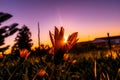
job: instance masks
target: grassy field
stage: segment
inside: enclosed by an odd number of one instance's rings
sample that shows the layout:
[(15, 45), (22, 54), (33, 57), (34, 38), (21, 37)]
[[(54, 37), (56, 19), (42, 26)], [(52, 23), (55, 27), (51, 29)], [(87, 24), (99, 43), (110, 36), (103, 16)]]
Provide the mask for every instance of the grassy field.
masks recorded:
[[(46, 54), (45, 54), (41, 56), (30, 55), (30, 56), (26, 58), (22, 57), (19, 54), (18, 56), (11, 54), (7, 55), (3, 57), (1, 57), (0, 62), (0, 79), (3, 80), (49, 80), (54, 69), (55, 69), (55, 74), (52, 75), (53, 77), (54, 75), (53, 79), (58, 80), (97, 80), (119, 80), (120, 76), (120, 71), (119, 73), (120, 65), (120, 58), (118, 57), (114, 59), (115, 58), (109, 57), (103, 57), (103, 56), (96, 58), (95, 57), (92, 52), (88, 53), (82, 53), (78, 55), (76, 54), (70, 53), (66, 53), (69, 55), (64, 56), (62, 61), (59, 65), (55, 66), (54, 66), (53, 55), (49, 54), (46, 49)], [(32, 54), (35, 54), (36, 51), (34, 51), (30, 53)], [(23, 53), (28, 54), (29, 52), (24, 51)], [(95, 76), (95, 72), (96, 74), (98, 76)], [(55, 68), (53, 67), (57, 67)], [(101, 79), (102, 78), (104, 79)]]

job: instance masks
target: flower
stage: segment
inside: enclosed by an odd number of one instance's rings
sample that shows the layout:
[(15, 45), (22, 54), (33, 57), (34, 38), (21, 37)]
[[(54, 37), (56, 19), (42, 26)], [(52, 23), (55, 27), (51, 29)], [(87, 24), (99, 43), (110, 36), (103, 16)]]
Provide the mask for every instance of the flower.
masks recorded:
[(30, 54), (30, 52), (26, 49), (21, 49), (20, 52), (20, 57), (23, 58), (27, 59)]
[(64, 28), (62, 26), (60, 32), (56, 26), (55, 28), (54, 37), (54, 39), (52, 34), (49, 30), (50, 37), (53, 47), (57, 50), (63, 47), (64, 43), (63, 45), (64, 37)]
[(63, 59), (64, 61), (68, 60), (69, 56), (69, 54), (64, 54)]
[(46, 73), (47, 72), (43, 69), (41, 69), (37, 74), (41, 77), (45, 75)]
[(78, 61), (75, 59), (73, 60), (72, 60), (71, 64), (74, 64)]
[(76, 32), (68, 36), (70, 37), (67, 38), (67, 42), (65, 44), (64, 39), (64, 29), (62, 26), (59, 32), (59, 30), (56, 26), (55, 29), (54, 34), (52, 34), (49, 30), (50, 39), (52, 43), (54, 50), (54, 62), (56, 65), (60, 64), (61, 60), (63, 59), (63, 55), (71, 49), (75, 44), (78, 40), (77, 38), (78, 32)]
[(70, 37), (67, 38), (67, 42), (65, 44), (64, 41), (64, 29), (65, 28), (61, 27), (60, 32), (57, 27), (55, 27), (55, 31), (53, 35), (49, 30), (49, 33), (50, 37), (53, 47), (57, 50), (61, 48), (64, 49), (65, 47), (66, 50), (70, 50), (74, 44), (78, 41), (77, 36), (78, 36), (78, 32), (75, 32), (68, 36)]
[(51, 48), (48, 52), (49, 55), (54, 55), (54, 48)]
[(0, 54), (0, 59), (4, 58), (3, 54)]

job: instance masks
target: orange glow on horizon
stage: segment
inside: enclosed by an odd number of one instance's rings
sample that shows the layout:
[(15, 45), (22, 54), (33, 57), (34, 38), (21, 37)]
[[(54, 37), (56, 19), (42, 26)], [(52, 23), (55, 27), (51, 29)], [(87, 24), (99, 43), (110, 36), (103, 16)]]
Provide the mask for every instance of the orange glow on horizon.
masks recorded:
[[(103, 37), (107, 37), (107, 32), (105, 33), (100, 33), (98, 32), (97, 34), (97, 32), (91, 35), (83, 34), (82, 35), (79, 31), (78, 38), (80, 40), (76, 41), (78, 42), (91, 41), (95, 39), (96, 38)], [(14, 43), (14, 39), (11, 39), (11, 38), (15, 37), (13, 36), (14, 37), (9, 37), (9, 38), (5, 39), (5, 43), (6, 45), (10, 45), (9, 49), (5, 51), (5, 54), (9, 54), (11, 51), (11, 47), (12, 47)], [(44, 39), (42, 38), (40, 42), (40, 44), (49, 45), (51, 48), (52, 46), (51, 42), (49, 38), (50, 37), (45, 37)], [(37, 37), (33, 37), (35, 36), (32, 37), (33, 41), (32, 40), (33, 44), (32, 49), (36, 49), (34, 48), (38, 47), (38, 42)], [(64, 43), (66, 43), (67, 42), (68, 34), (71, 34), (66, 32), (65, 31), (64, 39)], [(118, 35), (118, 34), (114, 32), (110, 32), (110, 36), (114, 36)], [(9, 39), (10, 39), (12, 40), (10, 42)]]

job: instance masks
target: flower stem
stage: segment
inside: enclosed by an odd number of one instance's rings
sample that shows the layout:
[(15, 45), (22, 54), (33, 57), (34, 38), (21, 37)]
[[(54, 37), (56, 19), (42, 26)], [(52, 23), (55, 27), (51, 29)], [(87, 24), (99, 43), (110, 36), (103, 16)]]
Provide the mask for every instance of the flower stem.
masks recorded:
[(56, 69), (56, 65), (54, 63), (52, 70), (49, 80), (54, 80), (52, 79), (56, 76), (54, 76)]
[(24, 60), (20, 65), (19, 64), (17, 68), (16, 66), (16, 68), (13, 72), (8, 79), (9, 80), (11, 80), (13, 76), (16, 72), (22, 65), (25, 61), (25, 58)]
[(36, 76), (37, 78), (37, 73), (36, 73), (33, 78), (32, 80), (35, 80)]

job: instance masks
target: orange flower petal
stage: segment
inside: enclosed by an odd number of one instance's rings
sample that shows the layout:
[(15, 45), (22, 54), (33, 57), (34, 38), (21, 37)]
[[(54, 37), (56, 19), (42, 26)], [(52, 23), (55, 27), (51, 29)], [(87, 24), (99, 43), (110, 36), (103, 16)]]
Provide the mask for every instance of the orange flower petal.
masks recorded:
[(74, 60), (70, 63), (73, 64), (74, 64), (78, 61), (76, 60)]
[(51, 55), (54, 55), (54, 48), (51, 48), (48, 53)]
[(51, 32), (49, 30), (50, 39), (52, 43), (53, 47), (55, 47), (55, 42)]
[(27, 59), (30, 54), (30, 53), (27, 49), (24, 49), (20, 50), (20, 57), (23, 58)]
[(74, 32), (76, 33), (73, 33), (69, 36), (67, 41), (70, 42), (75, 38), (76, 40), (78, 33), (79, 32)]
[(55, 29), (54, 37), (55, 41), (59, 38), (59, 30), (56, 26)]
[(2, 59), (4, 57), (1, 53), (0, 55), (0, 59)]
[(60, 32), (59, 36), (60, 40), (64, 40), (64, 28), (62, 26)]
[(27, 52), (25, 58), (26, 60), (30, 54), (30, 52)]
[(74, 46), (79, 39), (75, 39), (72, 43), (71, 46)]
[(69, 54), (64, 54), (63, 59), (64, 60), (68, 60), (69, 56)]
[(38, 75), (42, 77), (43, 76), (46, 74), (46, 71), (42, 69), (38, 72)]

